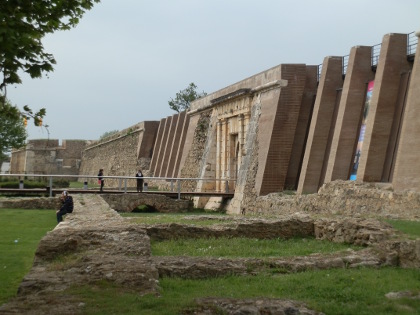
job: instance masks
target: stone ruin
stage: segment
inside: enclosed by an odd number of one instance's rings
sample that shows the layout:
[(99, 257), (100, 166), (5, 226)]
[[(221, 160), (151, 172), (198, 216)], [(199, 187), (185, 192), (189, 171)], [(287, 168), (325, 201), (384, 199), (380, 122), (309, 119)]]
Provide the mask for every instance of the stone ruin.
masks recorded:
[[(65, 290), (73, 286), (96, 283), (101, 280), (107, 280), (139, 295), (150, 294), (159, 295), (159, 277), (176, 277), (198, 279), (228, 275), (253, 275), (269, 271), (282, 270), (287, 273), (337, 268), (396, 266), (403, 268), (420, 268), (420, 240), (406, 240), (388, 224), (375, 218), (367, 209), (363, 210), (357, 196), (361, 196), (372, 187), (359, 187), (352, 191), (344, 189), (343, 183), (337, 183), (336, 188), (324, 187), (325, 191), (330, 189), (328, 202), (321, 195), (316, 204), (312, 199), (312, 205), (330, 204), (323, 213), (320, 208), (311, 215), (290, 206), (284, 206), (284, 213), (274, 218), (241, 216), (199, 216), (198, 219), (217, 220), (220, 224), (202, 227), (191, 224), (164, 224), (148, 225), (134, 224), (130, 218), (123, 218), (99, 195), (75, 195), (75, 211), (42, 239), (36, 252), (32, 269), (24, 278), (19, 288), (17, 297), (0, 307), (0, 314), (82, 314), (85, 303)], [(219, 237), (288, 238), (297, 236), (308, 237), (336, 242), (360, 245), (365, 248), (357, 251), (349, 249), (341, 252), (303, 256), (259, 259), (253, 258), (156, 257), (151, 255), (150, 241), (178, 238)], [(262, 298), (241, 300), (209, 297), (196, 300), (198, 307), (193, 310), (185, 310), (185, 314), (212, 314), (216, 312), (230, 314), (320, 314), (298, 301)], [(376, 218), (389, 216), (387, 204), (389, 200), (401, 204), (402, 200), (389, 198), (386, 193), (382, 199), (371, 199), (374, 204), (381, 200), (387, 200), (374, 211)], [(349, 216), (345, 206), (342, 211), (331, 212), (331, 207), (340, 203), (361, 207), (357, 216)], [(411, 216), (419, 218), (420, 207), (414, 207), (418, 199), (411, 197), (404, 201), (406, 205), (412, 204)], [(390, 192), (387, 187), (373, 187), (383, 193)], [(185, 216), (193, 223), (197, 216)], [(351, 194), (353, 199), (344, 196)]]

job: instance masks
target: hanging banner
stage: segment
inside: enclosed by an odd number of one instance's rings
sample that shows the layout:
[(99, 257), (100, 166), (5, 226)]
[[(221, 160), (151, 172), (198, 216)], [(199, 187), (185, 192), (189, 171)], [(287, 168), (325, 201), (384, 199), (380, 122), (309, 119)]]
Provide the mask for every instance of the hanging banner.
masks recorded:
[(359, 133), (358, 143), (357, 146), (353, 161), (353, 163), (350, 175), (350, 180), (356, 180), (357, 176), (357, 171), (359, 164), (360, 157), (365, 134), (366, 124), (366, 122), (370, 106), (370, 102), (374, 85), (374, 81), (369, 81), (368, 84), (365, 104), (364, 107), (362, 121)]

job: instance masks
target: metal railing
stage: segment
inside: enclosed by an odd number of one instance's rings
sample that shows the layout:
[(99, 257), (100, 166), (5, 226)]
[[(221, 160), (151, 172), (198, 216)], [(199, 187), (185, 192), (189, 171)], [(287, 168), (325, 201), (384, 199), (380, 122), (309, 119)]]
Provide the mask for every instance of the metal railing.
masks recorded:
[(378, 64), (380, 55), (381, 45), (383, 44), (375, 44), (377, 45), (373, 45), (371, 49), (371, 65), (372, 67), (376, 67)]
[(415, 33), (416, 32), (412, 32), (408, 34), (407, 35), (407, 54), (408, 56), (415, 55), (417, 47), (418, 42), (418, 38)]
[(347, 71), (349, 59), (349, 55), (346, 55), (342, 57), (342, 75), (345, 76)]
[[(53, 194), (54, 179), (61, 178), (69, 178), (76, 179), (74, 178), (82, 179), (84, 182), (83, 190), (89, 190), (88, 179), (93, 179), (97, 180), (99, 176), (89, 175), (71, 175), (39, 174), (0, 174), (0, 177), (18, 177), (20, 182), (19, 185), (19, 189), (24, 189), (23, 183), (23, 179), (28, 178), (40, 178), (47, 179), (50, 198)], [(179, 200), (182, 192), (182, 183), (189, 181), (196, 181), (197, 184), (205, 182), (214, 182), (219, 181), (224, 182), (224, 193), (229, 193), (229, 183), (236, 183), (236, 179), (196, 178), (181, 178), (159, 177), (142, 177), (143, 180), (161, 181), (170, 182), (170, 192), (177, 192)], [(138, 177), (130, 176), (102, 176), (103, 179), (118, 179), (118, 190), (127, 193), (129, 187), (128, 182), (129, 180), (135, 183)], [(137, 186), (135, 185), (129, 186), (134, 188)], [(160, 191), (165, 192), (165, 189)], [(70, 191), (72, 189), (65, 189)]]
[(322, 69), (323, 64), (319, 64), (318, 67), (317, 77), (317, 81), (319, 82), (321, 77)]

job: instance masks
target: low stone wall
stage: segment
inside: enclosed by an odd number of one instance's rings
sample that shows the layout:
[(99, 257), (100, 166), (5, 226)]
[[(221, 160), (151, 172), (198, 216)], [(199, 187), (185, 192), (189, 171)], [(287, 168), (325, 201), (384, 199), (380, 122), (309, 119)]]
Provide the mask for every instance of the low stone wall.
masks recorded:
[(146, 205), (154, 208), (159, 212), (168, 213), (174, 213), (187, 212), (192, 209), (192, 202), (188, 200), (183, 200), (173, 199), (163, 195), (155, 194), (144, 194), (140, 193), (138, 194), (106, 194), (102, 195), (103, 199), (109, 204), (111, 208), (117, 211), (122, 212), (133, 212), (138, 206), (142, 205)]
[(276, 216), (289, 214), (293, 214), (297, 212), (313, 215), (333, 215), (357, 217), (379, 217), (409, 219), (420, 219), (420, 194), (412, 191), (394, 192), (391, 184), (379, 183), (360, 183), (353, 181), (341, 181), (339, 180), (325, 184), (320, 188), (318, 194), (303, 195), (299, 195), (280, 193), (275, 193), (264, 196), (246, 199), (246, 205), (244, 205), (243, 213), (247, 214)]
[[(25, 276), (19, 288), (18, 296), (0, 307), (0, 314), (82, 314), (84, 305), (78, 296), (74, 296), (66, 290), (72, 287), (106, 280), (119, 286), (125, 290), (145, 294), (159, 294), (159, 277), (168, 276), (177, 276), (185, 278), (206, 278), (227, 275), (254, 275), (260, 273), (285, 273), (334, 268), (397, 266), (413, 268), (420, 268), (420, 239), (413, 241), (399, 240), (397, 234), (390, 226), (379, 221), (353, 218), (342, 219), (314, 219), (307, 216), (290, 216), (275, 220), (248, 219), (243, 217), (201, 216), (191, 216), (191, 223), (198, 219), (218, 220), (220, 224), (211, 227), (173, 224), (162, 224), (150, 226), (129, 223), (131, 219), (122, 217), (99, 195), (74, 195), (74, 213), (66, 215), (64, 221), (42, 239), (35, 254), (34, 264), (29, 274)], [(336, 242), (345, 242), (369, 246), (359, 251), (349, 250), (325, 255), (315, 254), (303, 257), (273, 258), (262, 259), (246, 258), (231, 259), (192, 257), (152, 257), (150, 246), (150, 239), (162, 240), (183, 237), (249, 237), (268, 238), (302, 236), (311, 236)], [(243, 310), (250, 308), (250, 301), (224, 299), (216, 300), (201, 299), (198, 304), (202, 310), (212, 304), (222, 310), (230, 309)], [(279, 310), (282, 305), (292, 305), (295, 314), (318, 314), (302, 308), (299, 302), (282, 303), (280, 299), (263, 299), (274, 312)]]
[[(263, 239), (303, 237), (314, 237), (321, 240), (327, 240), (332, 242), (353, 244), (361, 246), (368, 246), (377, 244), (390, 239), (398, 233), (392, 226), (384, 222), (373, 220), (346, 218), (338, 219), (314, 219), (307, 216), (290, 216), (281, 219), (273, 220), (248, 219), (244, 220), (238, 220), (233, 218), (229, 219), (229, 223), (207, 227), (191, 225), (183, 225), (174, 223), (149, 226), (144, 226), (144, 228), (151, 239), (158, 240), (165, 240), (181, 238), (194, 238), (241, 237)], [(196, 220), (219, 220), (220, 217), (210, 216), (206, 217), (198, 216)]]
[(306, 219), (287, 218), (289, 219), (271, 221), (257, 220), (253, 220), (241, 222), (237, 222), (227, 226), (206, 227), (190, 225), (183, 225), (174, 223), (161, 225), (143, 226), (150, 238), (156, 240), (162, 240), (182, 238), (212, 238), (225, 237), (229, 238), (236, 237), (243, 237), (263, 239), (302, 237), (314, 236), (314, 225), (312, 220)]

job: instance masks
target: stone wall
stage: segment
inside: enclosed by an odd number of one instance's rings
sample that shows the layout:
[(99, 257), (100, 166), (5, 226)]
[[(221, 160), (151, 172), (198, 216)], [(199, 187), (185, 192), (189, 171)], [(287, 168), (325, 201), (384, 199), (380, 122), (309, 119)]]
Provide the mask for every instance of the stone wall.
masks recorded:
[[(211, 111), (207, 111), (200, 114), (193, 133), (193, 137), (191, 147), (192, 149), (189, 151), (182, 169), (180, 175), (185, 178), (199, 178), (201, 170), (204, 168), (203, 161), (203, 156), (207, 141), (210, 128), (210, 123)], [(196, 181), (192, 181), (188, 182), (184, 182), (182, 188), (188, 191), (193, 191), (196, 189), (197, 183)]]
[(27, 145), (23, 148), (12, 151), (11, 162), (11, 168), (10, 172), (14, 174), (45, 174), (68, 175), (78, 175), (82, 158), (82, 151), (89, 142), (85, 140), (63, 140), (61, 145), (59, 145), (59, 141), (55, 139), (48, 139), (46, 140), (28, 140)]
[[(153, 151), (152, 148), (156, 131), (157, 122), (141, 122), (99, 141), (95, 142), (83, 151), (83, 158), (80, 171), (80, 174), (92, 176), (96, 176), (101, 168), (104, 169), (104, 176), (130, 176), (134, 177), (138, 169), (148, 168)], [(105, 187), (118, 187), (120, 183), (118, 179), (105, 179)], [(89, 183), (97, 183), (97, 178), (87, 178), (89, 179), (80, 178), (79, 181), (86, 181)], [(136, 187), (136, 181), (133, 179), (127, 182), (127, 186), (132, 187)]]
[(120, 212), (136, 212), (136, 208), (139, 206), (147, 206), (153, 209), (158, 212), (167, 213), (178, 213), (187, 212), (192, 209), (192, 202), (188, 200), (179, 200), (170, 198), (162, 195), (154, 194), (138, 194), (105, 194), (101, 196), (110, 206), (113, 209)]
[(393, 190), (391, 184), (360, 183), (353, 181), (341, 181), (337, 180), (323, 185), (317, 194), (303, 195), (296, 195), (293, 193), (278, 193), (252, 198), (246, 198), (242, 205), (243, 213), (251, 214), (278, 215), (292, 214), (297, 212), (315, 215), (328, 215), (362, 217), (380, 217), (410, 219), (420, 219), (420, 193), (409, 191), (397, 192)]

